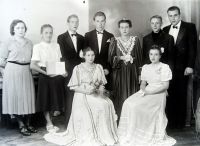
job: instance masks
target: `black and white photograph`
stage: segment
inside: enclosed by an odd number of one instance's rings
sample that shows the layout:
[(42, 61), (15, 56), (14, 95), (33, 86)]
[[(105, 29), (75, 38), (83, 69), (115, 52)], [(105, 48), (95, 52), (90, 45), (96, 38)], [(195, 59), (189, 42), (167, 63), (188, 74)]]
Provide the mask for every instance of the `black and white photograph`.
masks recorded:
[(66, 0), (0, 0), (0, 123), (0, 146), (200, 146), (200, 0)]

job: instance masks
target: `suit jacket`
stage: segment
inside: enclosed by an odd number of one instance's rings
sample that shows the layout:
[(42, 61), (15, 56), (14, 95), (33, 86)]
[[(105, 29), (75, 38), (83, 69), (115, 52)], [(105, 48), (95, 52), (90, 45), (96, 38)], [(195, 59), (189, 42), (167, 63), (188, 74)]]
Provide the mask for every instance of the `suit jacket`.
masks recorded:
[[(175, 70), (184, 71), (186, 67), (189, 67), (194, 68), (196, 54), (197, 46), (197, 33), (196, 29), (195, 24), (189, 23), (182, 21), (181, 24), (177, 38), (175, 45), (175, 67), (174, 65)], [(163, 30), (164, 32), (169, 33), (171, 25), (164, 27)]]
[(85, 36), (85, 45), (91, 47), (91, 49), (93, 49), (95, 53), (95, 63), (97, 63), (102, 65), (104, 69), (106, 69), (110, 70), (110, 67), (108, 61), (108, 53), (110, 41), (113, 36), (114, 38), (114, 35), (104, 30), (103, 35), (101, 47), (101, 50), (99, 54), (99, 51), (98, 42), (96, 30), (92, 30), (92, 31), (86, 33)]
[(77, 35), (77, 51), (76, 51), (71, 38), (69, 33), (68, 31), (58, 36), (57, 41), (60, 46), (62, 56), (62, 60), (65, 61), (66, 67), (67, 72), (69, 73), (69, 77), (71, 76), (73, 69), (76, 65), (80, 64), (82, 60), (79, 55), (81, 49), (82, 50), (84, 47), (84, 37), (82, 35), (78, 34)]
[(173, 36), (170, 35), (166, 33), (161, 30), (160, 29), (159, 35), (158, 33), (157, 39), (154, 40), (153, 37), (153, 32), (147, 35), (143, 38), (143, 64), (150, 63), (149, 56), (149, 51), (152, 45), (157, 45), (163, 48), (164, 48), (164, 53), (162, 53), (161, 62), (167, 63), (170, 67), (172, 69), (173, 69), (174, 55), (174, 40)]

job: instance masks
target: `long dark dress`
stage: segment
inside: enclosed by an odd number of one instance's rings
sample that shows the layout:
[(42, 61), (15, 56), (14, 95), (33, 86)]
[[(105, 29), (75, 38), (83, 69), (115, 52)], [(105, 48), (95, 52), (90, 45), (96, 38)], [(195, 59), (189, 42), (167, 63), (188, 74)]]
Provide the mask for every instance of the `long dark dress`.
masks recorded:
[[(120, 37), (114, 38), (112, 38), (109, 49), (109, 56), (108, 60), (113, 69), (112, 78), (113, 101), (118, 116), (120, 116), (121, 111), (123, 102), (131, 95), (138, 91), (139, 87), (139, 68), (141, 67), (142, 61), (142, 51), (139, 40), (136, 36), (131, 36), (129, 40), (127, 42), (123, 42)], [(133, 59), (133, 63), (127, 62), (122, 61), (124, 60), (120, 60), (120, 56), (124, 56), (128, 54), (131, 55)]]

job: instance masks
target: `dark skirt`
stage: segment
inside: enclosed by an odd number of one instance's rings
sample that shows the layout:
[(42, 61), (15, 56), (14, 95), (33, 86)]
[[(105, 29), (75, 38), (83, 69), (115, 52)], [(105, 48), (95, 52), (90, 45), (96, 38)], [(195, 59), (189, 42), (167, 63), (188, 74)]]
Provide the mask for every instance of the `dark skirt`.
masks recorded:
[(113, 92), (113, 101), (117, 115), (120, 117), (122, 106), (125, 100), (130, 96), (139, 90), (139, 81), (138, 72), (135, 64), (130, 64), (129, 62), (126, 66), (124, 63), (122, 63), (120, 68), (113, 70), (112, 86)]
[(41, 74), (39, 74), (38, 87), (38, 95), (36, 99), (36, 110), (37, 112), (52, 111), (63, 111), (64, 107), (65, 100), (66, 96), (65, 86), (65, 79), (64, 77), (59, 75), (60, 76), (51, 77)]

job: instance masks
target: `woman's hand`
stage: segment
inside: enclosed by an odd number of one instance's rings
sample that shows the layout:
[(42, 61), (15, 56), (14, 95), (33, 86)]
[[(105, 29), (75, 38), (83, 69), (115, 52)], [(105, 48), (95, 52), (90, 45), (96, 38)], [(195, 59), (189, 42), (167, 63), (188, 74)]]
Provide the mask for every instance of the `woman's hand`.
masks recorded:
[(64, 78), (68, 76), (68, 72), (67, 72), (61, 76), (65, 77)]
[(90, 86), (90, 88), (85, 89), (85, 94), (91, 95), (92, 94), (96, 91), (96, 88), (92, 86)]

